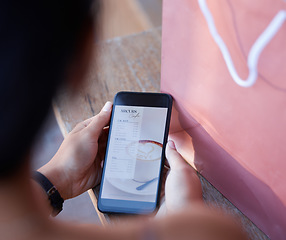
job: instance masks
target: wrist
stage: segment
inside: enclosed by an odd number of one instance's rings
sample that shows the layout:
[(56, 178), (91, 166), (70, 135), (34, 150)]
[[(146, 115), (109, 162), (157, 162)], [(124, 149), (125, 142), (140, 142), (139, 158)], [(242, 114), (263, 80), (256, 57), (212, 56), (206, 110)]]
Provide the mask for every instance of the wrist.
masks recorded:
[(50, 182), (54, 185), (61, 196), (64, 200), (68, 199), (70, 195), (69, 193), (70, 191), (70, 184), (69, 184), (65, 175), (63, 171), (60, 170), (60, 168), (54, 166), (54, 165), (51, 161), (39, 169), (38, 168), (38, 172), (39, 172), (49, 179)]
[(46, 193), (51, 206), (52, 206), (52, 216), (55, 216), (62, 211), (63, 207), (63, 203), (64, 201), (63, 199), (56, 188), (50, 181), (46, 176), (41, 173), (37, 171), (34, 171), (33, 174), (32, 178), (41, 186)]

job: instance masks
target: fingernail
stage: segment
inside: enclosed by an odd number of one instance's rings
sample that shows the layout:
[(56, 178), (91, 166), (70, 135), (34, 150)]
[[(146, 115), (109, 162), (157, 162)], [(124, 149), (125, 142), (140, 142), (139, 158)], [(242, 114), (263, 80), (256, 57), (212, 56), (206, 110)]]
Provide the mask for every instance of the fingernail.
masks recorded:
[(173, 149), (176, 149), (175, 143), (171, 140), (168, 141), (168, 146)]
[(112, 106), (112, 102), (108, 101), (107, 101), (102, 109), (102, 111), (108, 112), (111, 111)]

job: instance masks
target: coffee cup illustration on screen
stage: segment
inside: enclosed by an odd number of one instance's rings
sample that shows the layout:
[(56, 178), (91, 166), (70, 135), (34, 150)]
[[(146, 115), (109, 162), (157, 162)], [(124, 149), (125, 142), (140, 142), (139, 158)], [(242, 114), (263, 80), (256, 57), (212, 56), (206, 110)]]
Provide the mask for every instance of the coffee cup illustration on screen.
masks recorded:
[(128, 154), (136, 159), (136, 162), (134, 176), (133, 180), (140, 182), (146, 182), (156, 178), (159, 176), (159, 173), (161, 161), (162, 148), (162, 144), (155, 141), (149, 140), (138, 140), (140, 141), (135, 141), (129, 144), (126, 149)]

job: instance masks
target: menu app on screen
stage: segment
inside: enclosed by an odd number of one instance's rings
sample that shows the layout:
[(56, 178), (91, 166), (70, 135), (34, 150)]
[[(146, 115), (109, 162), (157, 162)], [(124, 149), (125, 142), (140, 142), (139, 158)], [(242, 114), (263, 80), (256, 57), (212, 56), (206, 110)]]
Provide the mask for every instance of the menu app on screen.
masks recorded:
[(166, 136), (166, 130), (169, 106), (143, 106), (137, 105), (135, 100), (134, 105), (120, 104), (114, 104), (111, 130), (109, 134), (109, 140), (105, 159), (104, 176), (102, 179), (100, 196), (101, 208), (110, 206), (115, 212), (134, 212), (148, 212), (156, 206), (162, 163), (162, 157)]

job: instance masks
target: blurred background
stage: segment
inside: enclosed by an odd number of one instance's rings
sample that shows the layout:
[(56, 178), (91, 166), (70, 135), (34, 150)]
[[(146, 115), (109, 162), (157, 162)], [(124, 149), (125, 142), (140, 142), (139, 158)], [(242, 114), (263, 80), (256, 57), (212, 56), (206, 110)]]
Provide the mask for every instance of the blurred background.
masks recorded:
[[(162, 24), (162, 0), (102, 0), (103, 6), (101, 23), (101, 39), (105, 40), (117, 37), (122, 37), (127, 35), (134, 34), (156, 27), (160, 27)], [(49, 115), (41, 131), (36, 139), (32, 152), (33, 165), (33, 169), (37, 169), (49, 161), (55, 154), (63, 140), (63, 137), (59, 128), (52, 109), (50, 109)], [(60, 219), (70, 221), (77, 221), (89, 223), (95, 223), (100, 224), (99, 219), (90, 199), (88, 193), (85, 193), (73, 199), (65, 201), (64, 206), (64, 210), (56, 217)]]

